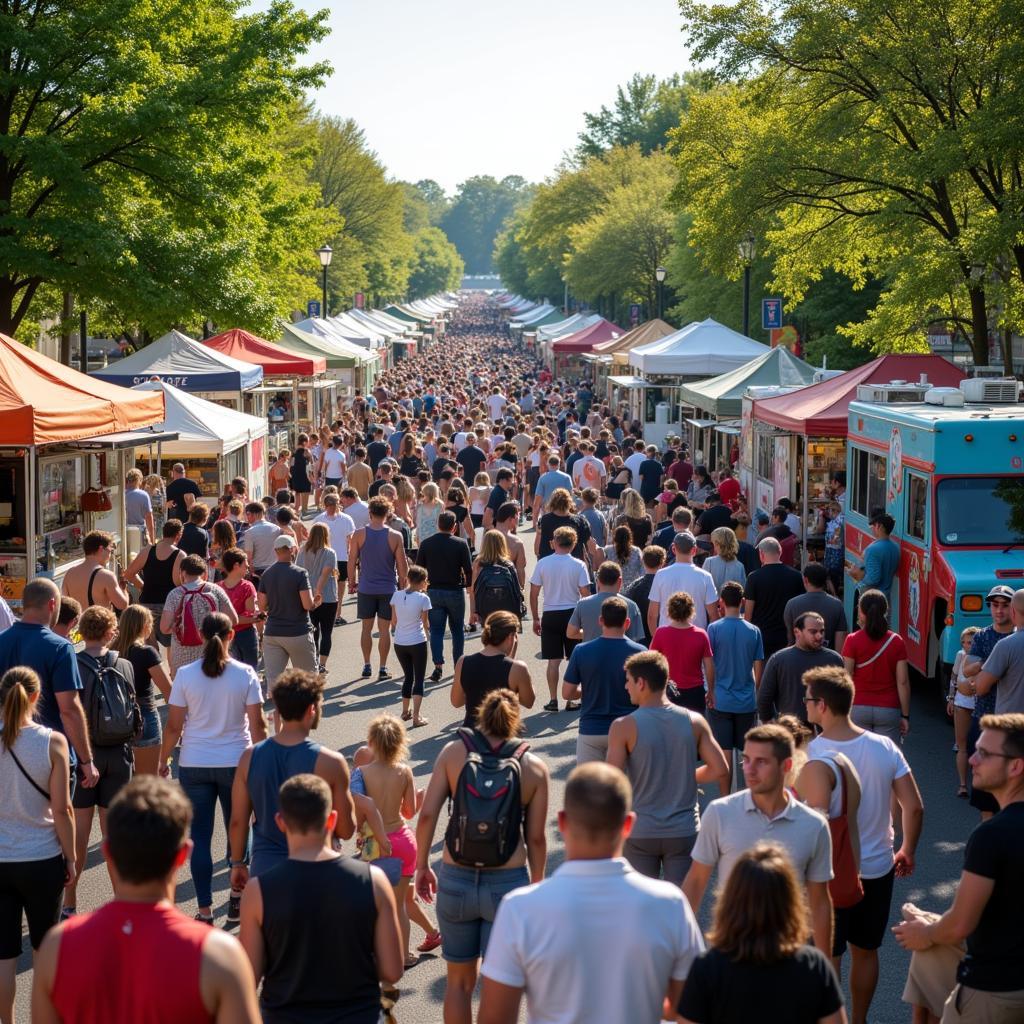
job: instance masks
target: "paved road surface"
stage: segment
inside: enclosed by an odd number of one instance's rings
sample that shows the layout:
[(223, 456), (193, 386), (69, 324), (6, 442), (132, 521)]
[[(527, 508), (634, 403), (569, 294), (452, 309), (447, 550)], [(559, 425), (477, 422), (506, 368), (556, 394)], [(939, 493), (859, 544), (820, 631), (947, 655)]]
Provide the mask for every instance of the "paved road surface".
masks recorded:
[[(955, 798), (955, 774), (951, 750), (952, 734), (933, 688), (918, 687), (913, 698), (913, 730), (904, 747), (925, 798), (925, 826), (914, 877), (896, 882), (894, 915), (903, 901), (910, 900), (925, 908), (943, 910), (949, 903), (961, 868), (963, 847), (976, 818), (965, 802)], [(383, 710), (400, 711), (398, 683), (358, 679), (362, 664), (358, 643), (358, 625), (352, 624), (336, 629), (324, 715), (315, 739), (351, 755), (364, 738), (368, 721)], [(561, 806), (564, 783), (575, 761), (576, 714), (541, 712), (547, 694), (538, 639), (526, 625), (518, 652), (530, 665), (539, 700), (526, 719), (526, 733), (534, 751), (547, 759), (552, 779), (548, 872), (561, 863), (563, 852), (555, 824), (554, 810)], [(430, 725), (410, 732), (411, 762), (419, 785), (425, 785), (435, 758), (462, 716), (449, 704), (450, 650), (446, 644), (447, 674), (440, 684), (429, 684), (423, 708)], [(405, 972), (397, 1020), (419, 1024), (440, 1021), (445, 982), (444, 964), (437, 949)], [(909, 957), (889, 937), (882, 951), (881, 979), (870, 1019), (878, 1024), (895, 1024), (909, 1019), (908, 1009), (900, 1000)], [(99, 851), (97, 830), (85, 875), (79, 890), (79, 908), (91, 910), (111, 896), (111, 888)], [(31, 963), (27, 954), (22, 960), (17, 1003), (19, 1021), (28, 1021)], [(222, 863), (214, 878), (215, 915), (223, 923), (228, 893), (228, 871)], [(196, 911), (193, 889), (187, 870), (183, 871), (177, 893), (180, 906), (189, 913)], [(219, 825), (213, 849), (224, 849), (223, 830)], [(614, 956), (614, 922), (609, 921), (609, 953)], [(347, 618), (354, 619), (354, 604), (349, 600), (343, 609)], [(479, 649), (479, 633), (467, 643), (467, 651)], [(532, 570), (532, 530), (525, 532)], [(413, 926), (413, 946), (421, 942), (422, 934)], [(397, 661), (392, 654), (390, 671), (398, 673)], [(439, 856), (441, 827), (434, 853)]]

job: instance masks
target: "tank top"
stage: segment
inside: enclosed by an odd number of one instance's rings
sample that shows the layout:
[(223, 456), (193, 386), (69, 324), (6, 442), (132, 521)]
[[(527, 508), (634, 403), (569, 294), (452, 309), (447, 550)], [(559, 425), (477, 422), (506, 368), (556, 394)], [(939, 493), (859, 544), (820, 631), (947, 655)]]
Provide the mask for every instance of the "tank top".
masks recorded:
[(506, 656), (488, 655), (479, 652), (463, 656), (460, 679), (466, 700), (463, 726), (474, 727), (476, 713), (488, 694), (498, 689), (507, 687), (513, 660)]
[[(49, 800), (33, 786), (18, 767), (11, 752), (0, 742), (0, 862), (39, 861), (57, 856), (61, 850), (56, 834)], [(33, 722), (22, 727), (13, 745), (13, 751), (30, 777), (41, 790), (48, 791), (51, 766), (48, 747), (52, 730)]]
[(264, 1024), (283, 1024), (300, 1020), (307, 1024), (344, 1021), (348, 1024), (376, 1024), (380, 1015), (380, 991), (374, 954), (375, 903), (369, 865), (343, 856), (330, 860), (311, 862), (288, 859), (259, 879), (263, 905), (262, 931), (266, 958), (261, 1003)]
[(695, 775), (698, 757), (691, 712), (685, 708), (670, 704), (656, 707), (639, 707), (632, 714), (637, 733), (636, 743), (628, 757), (626, 772), (633, 789), (633, 806), (637, 819), (631, 835), (637, 838), (676, 838), (696, 835), (699, 829), (698, 793)]
[(295, 745), (284, 745), (269, 737), (253, 747), (248, 774), (247, 785), (254, 811), (255, 821), (253, 829), (252, 862), (252, 875), (256, 876), (287, 859), (288, 851), (286, 838), (277, 825), (274, 817), (278, 807), (278, 793), (283, 782), (298, 774), (313, 773), (321, 745), (306, 739)]
[(143, 569), (143, 586), (140, 596), (140, 604), (164, 604), (168, 596), (176, 585), (173, 579), (173, 567), (179, 550), (178, 546), (172, 546), (171, 552), (166, 559), (160, 559), (156, 553), (157, 548), (155, 544), (149, 550)]
[(109, 1024), (116, 1021), (143, 1021), (147, 1024), (196, 1024), (215, 1020), (201, 1001), (200, 978), (203, 945), (212, 932), (208, 925), (192, 920), (166, 902), (153, 904), (114, 901), (94, 912), (75, 916), (64, 923), (51, 999), (60, 1018), (83, 1024)]
[(395, 558), (390, 546), (390, 530), (386, 528), (376, 528), (368, 525), (365, 529), (365, 537), (359, 555), (359, 574), (358, 593), (390, 596), (397, 588), (395, 569)]
[(826, 756), (818, 756), (812, 759), (821, 762), (827, 766), (833, 774), (834, 782), (830, 797), (828, 812), (828, 816), (830, 820), (838, 817), (842, 814), (843, 794), (845, 783), (845, 778), (841, 769), (834, 760)]

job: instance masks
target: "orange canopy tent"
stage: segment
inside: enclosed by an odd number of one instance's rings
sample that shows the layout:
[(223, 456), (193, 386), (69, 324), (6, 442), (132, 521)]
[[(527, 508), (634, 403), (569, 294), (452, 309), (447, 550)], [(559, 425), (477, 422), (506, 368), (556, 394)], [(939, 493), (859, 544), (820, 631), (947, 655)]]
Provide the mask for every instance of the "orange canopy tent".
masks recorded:
[(236, 328), (228, 330), (204, 340), (203, 344), (215, 349), (225, 355), (262, 366), (266, 376), (311, 376), (326, 372), (327, 363), (325, 358), (301, 355), (251, 334), (243, 329)]
[(45, 356), (5, 335), (0, 333), (0, 445), (24, 446), (74, 441), (95, 436), (145, 428), (164, 421), (163, 392), (138, 392), (107, 383), (81, 373)]

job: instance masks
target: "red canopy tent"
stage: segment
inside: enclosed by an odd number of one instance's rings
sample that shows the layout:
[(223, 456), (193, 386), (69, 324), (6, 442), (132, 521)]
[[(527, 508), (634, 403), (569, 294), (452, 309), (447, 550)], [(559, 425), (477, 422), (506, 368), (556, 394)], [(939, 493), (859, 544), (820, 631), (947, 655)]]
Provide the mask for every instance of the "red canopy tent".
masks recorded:
[(263, 366), (265, 376), (311, 376), (326, 372), (326, 359), (322, 357), (303, 356), (251, 334), (245, 330), (236, 328), (222, 332), (202, 342), (227, 356)]
[(621, 328), (609, 321), (602, 319), (589, 327), (575, 333), (567, 335), (556, 340), (552, 344), (552, 349), (555, 353), (565, 355), (571, 354), (576, 355), (592, 352), (596, 345), (617, 339), (625, 333)]
[(945, 358), (934, 355), (884, 355), (864, 365), (832, 378), (777, 397), (753, 401), (752, 409), (753, 420), (807, 436), (846, 436), (849, 404), (856, 396), (857, 386), (863, 384), (882, 384), (895, 381), (918, 382), (923, 373), (931, 385), (957, 387), (966, 374)]

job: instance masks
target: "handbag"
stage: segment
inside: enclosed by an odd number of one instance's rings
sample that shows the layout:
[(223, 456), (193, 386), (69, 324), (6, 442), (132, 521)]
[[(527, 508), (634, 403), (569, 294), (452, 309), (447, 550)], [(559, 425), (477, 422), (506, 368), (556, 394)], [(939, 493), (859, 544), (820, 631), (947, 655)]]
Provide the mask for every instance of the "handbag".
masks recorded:
[(833, 878), (828, 885), (834, 908), (841, 909), (853, 906), (861, 901), (864, 895), (863, 885), (857, 870), (848, 823), (847, 785), (842, 766), (835, 762), (831, 762), (837, 773), (839, 783), (842, 787), (841, 810), (839, 817), (829, 819), (829, 829), (831, 834), (833, 853)]
[(80, 503), (82, 512), (99, 513), (112, 511), (113, 507), (109, 491), (105, 489), (91, 487), (82, 492)]

